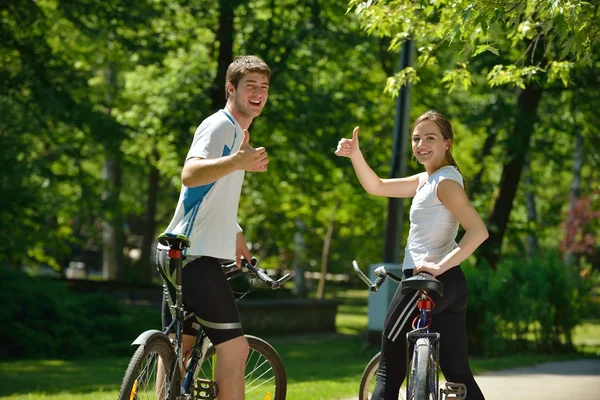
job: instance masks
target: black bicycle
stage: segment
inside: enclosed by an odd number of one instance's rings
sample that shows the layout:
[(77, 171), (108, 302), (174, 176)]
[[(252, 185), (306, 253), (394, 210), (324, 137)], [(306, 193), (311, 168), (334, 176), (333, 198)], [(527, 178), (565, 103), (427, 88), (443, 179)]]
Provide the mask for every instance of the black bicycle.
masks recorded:
[[(405, 385), (405, 392), (401, 390), (399, 399), (414, 400), (466, 399), (466, 385), (459, 383), (445, 382), (441, 388), (439, 382), (439, 356), (440, 334), (429, 330), (432, 319), (432, 309), (436, 306), (428, 294), (428, 290), (443, 295), (443, 284), (430, 274), (422, 273), (403, 279), (390, 272), (382, 265), (374, 270), (376, 279), (373, 283), (360, 269), (356, 261), (353, 261), (353, 268), (362, 281), (366, 283), (372, 292), (376, 292), (388, 277), (401, 285), (401, 293), (405, 294), (418, 291), (417, 302), (417, 307), (419, 314), (412, 323), (413, 330), (407, 333), (407, 379)], [(359, 400), (370, 400), (376, 381), (376, 375), (380, 360), (380, 352), (370, 360), (362, 374), (359, 391)]]
[[(202, 329), (196, 338), (191, 354), (184, 369), (184, 357), (182, 353), (182, 326), (185, 319), (193, 317), (191, 313), (184, 313), (183, 304), (181, 275), (183, 250), (191, 245), (186, 235), (161, 234), (158, 239), (161, 244), (169, 248), (169, 261), (176, 272), (174, 315), (173, 321), (164, 331), (150, 330), (143, 332), (131, 345), (139, 345), (130, 361), (120, 389), (119, 400), (159, 399), (164, 400), (213, 400), (217, 398), (219, 389), (214, 379), (216, 350)], [(250, 349), (245, 368), (245, 391), (247, 400), (284, 400), (286, 396), (287, 380), (284, 365), (277, 351), (268, 343), (259, 337), (246, 335)], [(249, 273), (254, 287), (259, 279), (274, 289), (280, 288), (291, 276), (287, 275), (274, 281), (264, 270), (256, 267), (256, 259), (252, 259), (252, 263), (244, 262), (241, 268), (234, 263), (222, 266), (229, 280)]]

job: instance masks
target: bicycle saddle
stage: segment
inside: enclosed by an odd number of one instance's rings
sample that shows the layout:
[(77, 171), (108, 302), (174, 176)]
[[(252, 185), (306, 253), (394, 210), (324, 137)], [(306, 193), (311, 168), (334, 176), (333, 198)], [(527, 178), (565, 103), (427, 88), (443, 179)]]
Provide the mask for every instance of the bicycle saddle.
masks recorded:
[(418, 290), (433, 291), (437, 293), (441, 296), (443, 296), (443, 284), (438, 280), (431, 275), (426, 273), (420, 273), (411, 277), (403, 279), (401, 283), (401, 293), (406, 294), (413, 290)]
[(190, 247), (190, 242), (187, 236), (183, 234), (162, 233), (158, 238), (158, 242), (162, 245), (167, 246), (171, 249), (182, 250), (185, 248)]

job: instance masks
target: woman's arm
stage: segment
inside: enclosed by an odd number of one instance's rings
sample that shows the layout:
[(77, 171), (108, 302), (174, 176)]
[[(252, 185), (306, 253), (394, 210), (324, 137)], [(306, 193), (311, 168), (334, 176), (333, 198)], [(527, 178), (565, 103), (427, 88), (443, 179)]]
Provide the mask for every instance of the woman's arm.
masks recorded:
[(354, 128), (352, 140), (344, 138), (339, 141), (338, 146), (335, 152), (336, 155), (350, 158), (358, 179), (365, 190), (370, 194), (387, 197), (405, 198), (414, 197), (419, 184), (418, 175), (414, 175), (406, 178), (382, 179), (370, 168), (360, 150), (358, 138), (359, 127)]
[(427, 272), (435, 276), (442, 274), (451, 268), (458, 265), (472, 254), (489, 236), (487, 229), (482, 219), (470, 203), (462, 186), (457, 182), (449, 179), (445, 179), (440, 182), (437, 189), (437, 196), (444, 205), (453, 215), (464, 229), (465, 233), (455, 249), (444, 257), (438, 264), (424, 262), (424, 265), (420, 266), (415, 269), (415, 273), (423, 272)]

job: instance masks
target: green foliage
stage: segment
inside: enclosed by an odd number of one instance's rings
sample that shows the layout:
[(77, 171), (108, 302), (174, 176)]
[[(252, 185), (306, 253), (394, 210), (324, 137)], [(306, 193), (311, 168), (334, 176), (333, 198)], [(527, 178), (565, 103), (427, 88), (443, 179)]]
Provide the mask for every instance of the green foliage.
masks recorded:
[[(369, 163), (382, 178), (389, 175), (395, 104), (383, 90), (395, 95), (404, 81), (413, 82), (411, 120), (432, 107), (450, 117), (455, 130), (453, 153), (468, 182), (473, 203), (482, 215), (488, 215), (497, 193), (503, 163), (513, 156), (510, 134), (515, 124), (515, 93), (510, 86), (489, 87), (490, 82), (521, 84), (534, 76), (548, 88), (540, 104), (540, 118), (532, 138), (531, 170), (535, 181), (532, 187), (519, 187), (507, 233), (506, 251), (516, 255), (525, 251), (525, 234), (535, 233), (544, 249), (555, 249), (560, 241), (573, 165), (573, 132), (580, 129), (589, 149), (598, 148), (597, 48), (583, 36), (595, 37), (595, 9), (582, 2), (496, 2), (494, 8), (486, 2), (372, 1), (350, 3), (359, 13), (345, 13), (345, 3), (252, 0), (227, 3), (234, 9), (233, 54), (256, 54), (264, 58), (274, 70), (269, 101), (263, 113), (251, 126), (252, 145), (267, 147), (271, 164), (267, 174), (247, 174), (238, 218), (264, 267), (289, 268), (293, 258), (296, 221), (302, 221), (307, 247), (303, 268), (318, 271), (327, 227), (333, 223), (333, 238), (329, 254), (329, 271), (347, 274), (352, 258), (368, 263), (379, 261), (384, 239), (387, 199), (365, 195), (348, 160), (332, 155), (338, 141), (357, 125), (361, 126), (361, 147)], [(0, 261), (12, 266), (51, 266), (60, 271), (87, 249), (101, 254), (103, 225), (121, 213), (126, 236), (125, 251), (140, 247), (141, 238), (165, 227), (172, 216), (180, 186), (179, 172), (196, 126), (210, 113), (221, 46), (218, 40), (220, 10), (212, 0), (169, 2), (161, 0), (92, 2), (9, 0), (0, 13), (3, 26), (0, 47), (0, 148), (1, 231)], [(395, 75), (397, 56), (387, 50), (396, 51), (408, 34), (418, 42), (415, 68)], [(597, 186), (600, 160), (595, 151), (587, 151), (581, 180), (591, 187)], [(120, 160), (121, 186), (118, 196), (106, 196), (113, 185), (104, 177), (107, 157)], [(523, 199), (526, 189), (535, 192), (539, 221), (529, 221)], [(547, 65), (529, 65), (534, 48), (546, 50)], [(157, 183), (155, 212), (149, 204), (151, 184)], [(422, 166), (408, 159), (408, 174), (422, 171)], [(132, 268), (122, 275), (139, 281), (141, 271)], [(372, 37), (360, 29), (360, 22), (372, 33)], [(405, 218), (404, 242), (408, 226)]]
[[(362, 27), (369, 34), (391, 38), (389, 49), (396, 52), (405, 40), (413, 40), (417, 43), (418, 55), (416, 71), (435, 62), (440, 48), (446, 47), (455, 49), (460, 55), (460, 64), (467, 64), (469, 60), (488, 51), (497, 56), (497, 62), (488, 78), (490, 86), (509, 84), (521, 86), (540, 75), (544, 76), (540, 80), (550, 83), (558, 79), (566, 86), (569, 82), (569, 75), (576, 65), (591, 66), (595, 58), (594, 46), (600, 35), (599, 13), (598, 6), (591, 2), (583, 1), (506, 0), (498, 2), (463, 0), (420, 1), (398, 0), (378, 0), (372, 1), (350, 0), (348, 10), (360, 15)], [(464, 74), (449, 72), (444, 79), (451, 91), (464, 84)], [(395, 74), (393, 83), (403, 85), (414, 81), (415, 77), (413, 72), (409, 74)], [(549, 70), (537, 54), (543, 46), (543, 58), (550, 66)], [(457, 71), (465, 67), (457, 66)]]
[(64, 282), (30, 277), (24, 273), (2, 268), (0, 272), (0, 279), (3, 283), (3, 289), (0, 295), (0, 301), (3, 305), (0, 315), (4, 322), (0, 330), (0, 339), (3, 345), (0, 351), (0, 359), (23, 358), (67, 358), (83, 356), (128, 355), (131, 350), (130, 343), (145, 329), (158, 329), (160, 324), (159, 311), (143, 307), (126, 307), (115, 300), (103, 294), (74, 294), (68, 290)]
[[(496, 271), (486, 268), (476, 268), (470, 264), (464, 267), (470, 291), (470, 301), (467, 310), (467, 325), (469, 333), (469, 347), (471, 352), (488, 355), (496, 355), (508, 352), (532, 350), (547, 353), (569, 350), (573, 349), (572, 334), (575, 327), (589, 315), (591, 287), (599, 282), (597, 274), (580, 275), (566, 268), (558, 254), (550, 253), (531, 260), (507, 258), (500, 263)], [(528, 348), (528, 343), (533, 343), (535, 348)]]

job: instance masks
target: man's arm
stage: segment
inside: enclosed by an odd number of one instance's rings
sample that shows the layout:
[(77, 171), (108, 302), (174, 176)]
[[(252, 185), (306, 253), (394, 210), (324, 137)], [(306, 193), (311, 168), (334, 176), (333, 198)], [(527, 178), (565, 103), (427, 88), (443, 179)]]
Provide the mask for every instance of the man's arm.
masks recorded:
[(237, 166), (233, 155), (213, 159), (191, 158), (187, 160), (183, 168), (181, 177), (183, 185), (190, 188), (204, 185), (212, 183), (221, 178), (239, 169)]
[(197, 157), (193, 157), (187, 160), (182, 171), (182, 182), (184, 186), (191, 188), (212, 183), (221, 178), (237, 170), (243, 170), (251, 172), (266, 172), (268, 162), (266, 150), (262, 147), (254, 149), (249, 144), (250, 135), (248, 131), (244, 129), (244, 138), (239, 150), (235, 154), (214, 159), (208, 159)]

